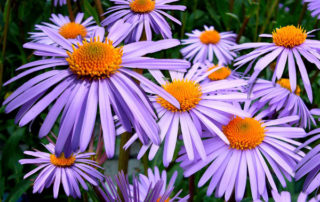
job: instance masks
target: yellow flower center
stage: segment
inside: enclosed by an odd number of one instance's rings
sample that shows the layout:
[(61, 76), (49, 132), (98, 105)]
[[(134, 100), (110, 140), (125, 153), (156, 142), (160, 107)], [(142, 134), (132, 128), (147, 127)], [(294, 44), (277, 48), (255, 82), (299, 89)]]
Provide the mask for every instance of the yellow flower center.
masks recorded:
[(200, 41), (204, 44), (215, 44), (219, 42), (220, 40), (220, 36), (219, 32), (218, 32), (215, 30), (209, 30), (207, 31), (203, 31), (200, 36)]
[(61, 167), (69, 167), (73, 165), (76, 159), (74, 155), (69, 156), (71, 157), (65, 158), (64, 153), (62, 153), (60, 157), (57, 157), (53, 154), (50, 155), (50, 160), (53, 165)]
[(59, 32), (64, 38), (69, 39), (74, 39), (80, 36), (83, 38), (87, 35), (87, 31), (85, 27), (82, 25), (78, 23), (72, 22), (64, 24), (61, 28), (60, 26)]
[(153, 11), (155, 8), (155, 0), (134, 0), (130, 2), (130, 7), (133, 12), (140, 13), (147, 13)]
[[(282, 87), (290, 91), (291, 92), (292, 92), (291, 88), (290, 81), (291, 80), (283, 78), (279, 80), (278, 79), (277, 84), (278, 84)], [(300, 94), (301, 90), (299, 86), (297, 86), (295, 92), (296, 95), (300, 96)]]
[(236, 117), (230, 121), (227, 125), (222, 128), (224, 133), (228, 139), (230, 143), (230, 147), (234, 149), (244, 150), (251, 149), (252, 149), (261, 144), (264, 139), (265, 133), (264, 135), (265, 130), (264, 127), (262, 127), (261, 123), (253, 118), (246, 118)]
[(96, 79), (109, 77), (117, 71), (121, 67), (122, 59), (123, 52), (122, 47), (118, 48), (113, 47), (112, 43), (113, 42), (107, 39), (104, 43), (95, 39), (89, 42), (83, 41), (83, 45), (78, 44), (78, 48), (73, 47), (73, 53), (68, 52), (69, 57), (66, 59), (69, 64), (69, 67), (71, 71), (80, 77), (88, 77), (92, 79)]
[[(209, 79), (214, 81), (218, 80), (222, 80), (227, 78), (231, 73), (231, 69), (227, 67), (223, 67), (219, 69), (212, 73), (208, 76)], [(210, 71), (211, 71), (211, 70), (216, 68), (220, 66), (217, 65), (215, 65), (211, 67), (207, 70)]]
[(272, 36), (274, 44), (278, 46), (282, 46), (288, 48), (292, 48), (296, 46), (300, 45), (306, 41), (307, 35), (306, 31), (299, 26), (300, 27), (296, 27), (292, 25), (290, 26), (283, 27), (274, 31), (273, 30)]
[(173, 82), (163, 85), (163, 88), (170, 94), (177, 99), (180, 104), (180, 109), (178, 109), (166, 100), (159, 96), (157, 98), (157, 102), (163, 107), (173, 112), (181, 111), (188, 111), (195, 107), (200, 101), (201, 99), (202, 93), (200, 85), (194, 81), (186, 80), (188, 79), (185, 79), (181, 80), (174, 80)]

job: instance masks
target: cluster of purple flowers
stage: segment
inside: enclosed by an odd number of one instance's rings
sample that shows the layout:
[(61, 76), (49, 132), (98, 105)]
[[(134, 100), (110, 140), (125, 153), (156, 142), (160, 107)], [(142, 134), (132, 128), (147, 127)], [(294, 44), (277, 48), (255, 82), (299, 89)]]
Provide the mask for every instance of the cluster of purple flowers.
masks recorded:
[[(39, 138), (47, 136), (59, 119), (59, 128), (56, 143), (44, 145), (50, 153), (29, 151), (24, 153), (37, 158), (20, 160), (20, 164), (34, 164), (39, 166), (27, 174), (26, 178), (40, 171), (34, 182), (33, 193), (39, 192), (53, 185), (54, 198), (58, 197), (59, 188), (61, 184), (67, 196), (81, 197), (80, 187), (87, 190), (88, 184), (95, 186), (105, 201), (186, 201), (189, 196), (179, 197), (180, 191), (173, 195), (176, 172), (167, 184), (167, 173), (155, 167), (154, 172), (149, 168), (147, 176), (141, 174), (130, 183), (128, 176), (121, 173), (113, 179), (100, 173), (102, 169), (92, 157), (93, 153), (86, 153), (97, 122), (101, 127), (105, 151), (108, 158), (113, 158), (115, 153), (116, 137), (125, 131), (133, 134), (130, 139), (123, 148), (128, 149), (132, 143), (138, 140), (143, 144), (138, 155), (138, 160), (148, 152), (148, 160), (153, 160), (157, 154), (163, 153), (163, 166), (167, 167), (175, 161), (179, 162), (185, 177), (204, 171), (198, 183), (199, 188), (208, 182), (207, 196), (224, 197), (227, 202), (233, 194), (237, 202), (242, 200), (249, 185), (253, 201), (268, 200), (270, 192), (275, 201), (291, 201), (289, 192), (278, 193), (279, 185), (285, 188), (287, 181), (298, 180), (307, 175), (299, 201), (303, 201), (320, 186), (320, 144), (311, 150), (309, 145), (320, 138), (320, 129), (308, 130), (317, 124), (314, 115), (320, 114), (318, 109), (310, 110), (301, 96), (304, 92), (298, 83), (300, 76), (309, 102), (313, 102), (313, 92), (303, 58), (320, 69), (320, 41), (308, 38), (313, 31), (307, 32), (303, 28), (290, 25), (275, 29), (273, 33), (259, 35), (273, 41), (237, 44), (234, 32), (219, 32), (212, 26), (186, 34), (189, 38), (181, 41), (185, 47), (180, 50), (185, 59), (157, 59), (145, 55), (178, 46), (180, 41), (172, 38), (171, 28), (166, 18), (180, 25), (179, 20), (164, 11), (171, 10), (185, 11), (185, 6), (168, 4), (178, 0), (111, 0), (116, 5), (111, 7), (102, 15), (108, 15), (102, 22), (102, 27), (96, 25), (92, 17), (85, 19), (83, 13), (77, 14), (73, 22), (67, 16), (51, 14), (50, 22), (35, 26), (36, 32), (30, 33), (32, 41), (22, 47), (34, 50), (34, 55), (41, 56), (39, 60), (22, 65), (16, 70), (25, 70), (3, 85), (7, 85), (19, 79), (41, 71), (23, 84), (4, 101), (7, 113), (18, 110), (15, 122), (21, 126), (27, 125), (47, 109), (47, 113), (39, 132)], [(276, 61), (271, 81), (257, 78), (260, 73)], [(319, 14), (320, 6), (317, 1), (307, 0), (314, 16)], [(147, 70), (156, 82), (151, 81), (134, 69)], [(152, 41), (153, 34), (161, 35), (163, 40)], [(238, 56), (240, 50), (255, 49), (244, 55)], [(177, 143), (181, 139), (184, 145), (177, 154)], [(62, 5), (67, 2), (54, 0), (54, 4)], [(235, 70), (247, 65), (244, 73)], [(234, 60), (236, 69), (228, 67)], [(309, 138), (302, 144), (300, 138)], [(306, 155), (304, 148), (310, 149)]]

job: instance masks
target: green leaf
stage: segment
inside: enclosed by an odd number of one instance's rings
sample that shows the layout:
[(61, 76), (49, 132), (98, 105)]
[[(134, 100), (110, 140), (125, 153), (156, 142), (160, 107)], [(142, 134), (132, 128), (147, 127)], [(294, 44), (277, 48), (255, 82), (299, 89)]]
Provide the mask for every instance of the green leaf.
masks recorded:
[(28, 180), (23, 180), (19, 182), (10, 193), (6, 201), (10, 202), (14, 202), (18, 201), (18, 200), (27, 189), (31, 186), (32, 182)]

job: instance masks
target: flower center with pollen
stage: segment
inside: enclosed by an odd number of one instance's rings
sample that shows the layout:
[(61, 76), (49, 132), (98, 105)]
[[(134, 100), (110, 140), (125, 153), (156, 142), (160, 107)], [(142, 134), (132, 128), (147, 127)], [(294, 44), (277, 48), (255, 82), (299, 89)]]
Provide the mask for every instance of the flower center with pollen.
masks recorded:
[[(231, 73), (231, 69), (227, 67), (223, 67), (215, 71), (208, 76), (209, 79), (214, 81), (218, 80), (222, 80), (228, 78)], [(216, 65), (211, 67), (206, 71), (210, 71), (220, 66)]]
[(296, 46), (300, 45), (306, 41), (307, 35), (306, 31), (300, 27), (296, 27), (292, 25), (290, 26), (283, 27), (274, 31), (273, 30), (272, 36), (274, 44), (278, 46), (282, 46), (288, 48), (292, 48)]
[(159, 96), (157, 98), (157, 102), (163, 107), (173, 112), (181, 111), (188, 111), (195, 107), (200, 101), (201, 99), (202, 93), (200, 85), (194, 81), (186, 80), (188, 79), (185, 79), (181, 80), (174, 80), (173, 82), (163, 85), (163, 88), (170, 94), (177, 99), (180, 104), (180, 109), (178, 109), (166, 100)]
[(65, 158), (64, 153), (62, 153), (60, 157), (56, 157), (54, 154), (50, 154), (50, 160), (53, 165), (61, 167), (69, 167), (73, 165), (76, 159), (74, 155), (69, 156), (71, 157)]
[(153, 11), (155, 8), (155, 0), (134, 0), (130, 2), (130, 7), (133, 12), (140, 13), (147, 13)]
[(200, 41), (204, 44), (215, 44), (219, 42), (220, 40), (220, 36), (219, 32), (218, 32), (214, 30), (210, 30), (206, 31), (203, 31), (200, 36)]
[(107, 38), (105, 42), (100, 42), (95, 39), (89, 42), (83, 41), (83, 45), (78, 44), (78, 48), (73, 47), (73, 53), (67, 52), (69, 56), (66, 60), (69, 64), (69, 67), (72, 72), (80, 77), (83, 77), (93, 79), (97, 79), (109, 77), (117, 71), (121, 67), (122, 59), (123, 52), (122, 47), (118, 48), (113, 47), (112, 41), (108, 40)]
[[(170, 202), (170, 198), (168, 198), (163, 201), (165, 202)], [(161, 197), (157, 199), (157, 202), (160, 202), (161, 198)]]
[(63, 36), (64, 38), (69, 39), (74, 39), (80, 36), (83, 38), (87, 35), (87, 31), (85, 27), (85, 26), (82, 25), (78, 23), (72, 22), (71, 22), (63, 25), (59, 30), (59, 34)]
[(223, 126), (222, 130), (228, 139), (230, 143), (230, 147), (234, 149), (243, 150), (252, 149), (261, 144), (264, 139), (265, 134), (265, 130), (261, 123), (253, 118), (246, 118), (236, 117), (230, 121), (227, 126)]
[[(279, 80), (278, 79), (277, 84), (278, 84), (283, 88), (287, 89), (288, 90), (292, 93), (290, 82), (290, 80), (288, 79), (283, 78)], [(300, 96), (300, 94), (301, 90), (299, 86), (297, 86), (295, 92), (296, 95)]]

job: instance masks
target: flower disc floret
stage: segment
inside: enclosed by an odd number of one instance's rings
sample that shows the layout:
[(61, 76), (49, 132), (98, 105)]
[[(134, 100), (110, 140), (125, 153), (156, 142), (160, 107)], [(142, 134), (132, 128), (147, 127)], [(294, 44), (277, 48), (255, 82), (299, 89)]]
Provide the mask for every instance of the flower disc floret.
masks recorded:
[(265, 135), (265, 129), (261, 124), (261, 123), (253, 118), (246, 118), (236, 117), (230, 121), (227, 125), (222, 128), (224, 133), (228, 139), (230, 143), (230, 147), (234, 149), (242, 150), (253, 149), (259, 145), (261, 144), (264, 139)]
[[(290, 80), (288, 79), (283, 78), (283, 79), (278, 80), (277, 83), (278, 84), (282, 87), (290, 91), (291, 92), (292, 92), (290, 84)], [(300, 94), (301, 90), (299, 86), (297, 86), (295, 92), (296, 95), (300, 96)]]
[(272, 33), (273, 43), (278, 46), (282, 46), (288, 48), (292, 48), (296, 46), (298, 46), (305, 42), (307, 35), (306, 31), (300, 27), (296, 27), (292, 25), (291, 25), (289, 26), (288, 26), (277, 29)]
[(55, 156), (54, 154), (50, 154), (50, 161), (53, 165), (61, 167), (68, 167), (72, 166), (75, 162), (76, 159), (74, 155), (69, 156), (71, 157), (65, 158), (65, 156), (63, 152), (59, 157)]
[(67, 23), (60, 27), (59, 32), (59, 34), (63, 36), (64, 38), (69, 39), (74, 39), (80, 36), (83, 38), (87, 35), (87, 31), (85, 27), (81, 24), (73, 22), (69, 22), (71, 23)]
[(106, 38), (106, 42), (102, 42), (95, 40), (89, 42), (83, 41), (83, 45), (78, 44), (78, 48), (73, 47), (73, 53), (68, 52), (69, 57), (66, 59), (69, 64), (69, 67), (71, 71), (80, 77), (88, 77), (91, 79), (97, 79), (109, 77), (117, 71), (121, 67), (122, 59), (123, 52), (122, 47), (118, 48), (113, 47), (112, 42)]
[[(227, 67), (223, 67), (215, 71), (209, 75), (208, 76), (209, 79), (214, 81), (217, 80), (222, 80), (228, 78), (231, 73), (231, 69)], [(216, 65), (211, 67), (207, 70), (210, 71), (218, 67), (218, 65)]]
[(221, 37), (220, 36), (219, 32), (218, 32), (215, 30), (206, 30), (208, 31), (203, 31), (200, 36), (200, 41), (204, 44), (217, 44), (220, 40)]
[(155, 0), (134, 0), (130, 2), (130, 7), (133, 12), (140, 13), (147, 13), (153, 11), (155, 8)]
[(166, 100), (159, 96), (157, 98), (157, 102), (163, 107), (173, 112), (181, 111), (188, 111), (195, 107), (200, 102), (202, 94), (201, 87), (199, 84), (194, 81), (183, 79), (181, 80), (174, 80), (174, 81), (170, 83), (166, 83), (163, 87), (167, 92), (177, 99), (180, 104), (180, 109), (178, 109)]

